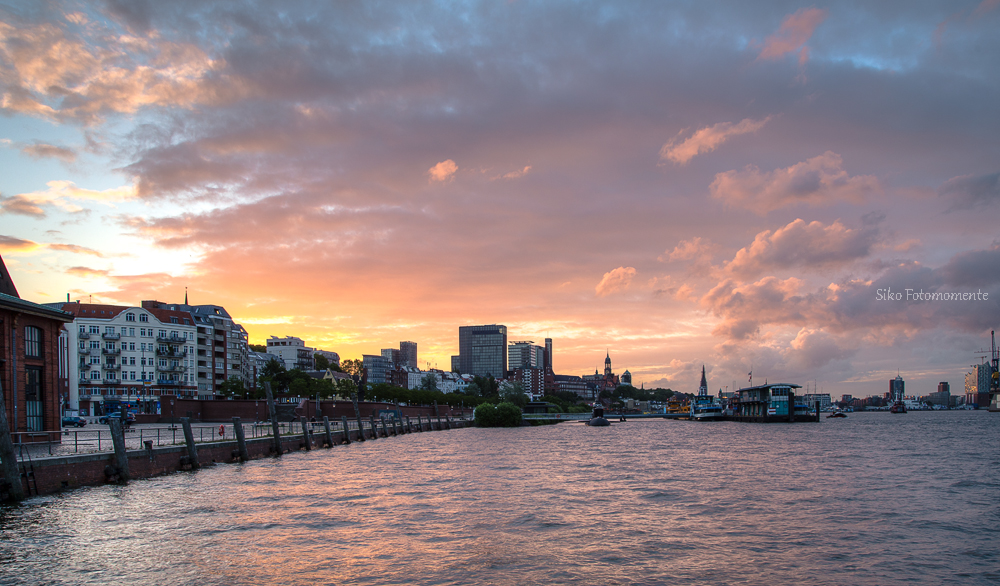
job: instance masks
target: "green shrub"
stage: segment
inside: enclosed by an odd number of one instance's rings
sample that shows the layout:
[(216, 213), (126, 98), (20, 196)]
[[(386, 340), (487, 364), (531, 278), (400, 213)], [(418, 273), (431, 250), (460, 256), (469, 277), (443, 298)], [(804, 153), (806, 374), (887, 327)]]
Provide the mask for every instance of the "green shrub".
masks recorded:
[(497, 408), (492, 404), (488, 403), (484, 403), (476, 406), (474, 413), (474, 419), (477, 427), (495, 427), (498, 425), (497, 420)]
[(521, 425), (522, 419), (522, 413), (520, 407), (508, 402), (502, 402), (496, 406), (496, 425), (502, 427), (517, 427)]

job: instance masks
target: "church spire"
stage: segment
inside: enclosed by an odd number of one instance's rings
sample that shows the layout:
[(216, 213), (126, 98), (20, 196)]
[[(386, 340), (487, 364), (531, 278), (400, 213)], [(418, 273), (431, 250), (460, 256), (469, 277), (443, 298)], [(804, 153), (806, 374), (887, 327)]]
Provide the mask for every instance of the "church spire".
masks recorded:
[(705, 371), (705, 367), (703, 364), (701, 378), (699, 389), (699, 395), (707, 395), (707, 383)]
[(185, 297), (184, 304), (187, 305), (188, 305), (188, 289), (189, 288), (185, 287)]

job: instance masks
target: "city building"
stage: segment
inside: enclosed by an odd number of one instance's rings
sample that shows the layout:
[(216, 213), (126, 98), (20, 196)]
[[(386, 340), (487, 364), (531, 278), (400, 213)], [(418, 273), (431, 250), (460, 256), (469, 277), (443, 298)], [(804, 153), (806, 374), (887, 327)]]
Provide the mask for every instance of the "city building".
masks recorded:
[(401, 353), (399, 349), (381, 349), (381, 355), (386, 361), (388, 363), (390, 368), (400, 365), (401, 361)]
[(505, 325), (490, 324), (492, 325), (464, 326), (459, 327), (459, 371), (463, 374), (470, 374), (478, 376), (492, 376), (497, 379), (505, 376), (507, 372), (507, 329)]
[(905, 381), (898, 375), (893, 379), (889, 379), (889, 395), (887, 398), (890, 403), (894, 403), (903, 400), (905, 389)]
[(267, 353), (279, 357), (283, 362), (287, 370), (295, 369), (310, 371), (314, 369), (314, 358), (315, 350), (307, 346), (301, 338), (290, 336), (282, 338), (271, 336), (266, 340)]
[(622, 385), (632, 386), (632, 376), (630, 372), (626, 369), (624, 373), (621, 376), (620, 381)]
[[(60, 370), (65, 377), (65, 362), (60, 369), (60, 339), (65, 340), (64, 325), (72, 322), (73, 317), (57, 308), (34, 303), (20, 298), (0, 257), (0, 360), (0, 390), (3, 394), (7, 420), (12, 433), (36, 433), (60, 429), (61, 407), (68, 399), (68, 391), (59, 385)], [(43, 439), (59, 441), (59, 433), (52, 437), (14, 435), (15, 442)]]
[(984, 363), (983, 364), (973, 365), (971, 372), (965, 375), (965, 403), (979, 408), (985, 409), (990, 406), (990, 389), (991, 365)]
[(556, 392), (571, 392), (586, 400), (597, 400), (597, 391), (595, 385), (590, 385), (583, 377), (571, 375), (557, 375), (552, 375), (553, 381), (553, 390)]
[(160, 413), (160, 396), (196, 396), (198, 387), (195, 363), (196, 327), (191, 313), (167, 309), (82, 303), (77, 301), (61, 304), (61, 309), (74, 317), (73, 325), (67, 329), (68, 366), (67, 371), (69, 409), (78, 409), (81, 416), (94, 416), (118, 410), (123, 406), (141, 413)]
[(545, 395), (545, 376), (543, 368), (514, 368), (513, 373), (513, 380), (521, 383), (525, 393), (529, 394), (533, 401)]
[(416, 342), (408, 341), (401, 341), (399, 350), (401, 355), (400, 360), (401, 366), (415, 368), (419, 368), (418, 359), (418, 350)]
[(817, 401), (820, 403), (820, 410), (823, 411), (830, 409), (832, 405), (832, 399), (829, 393), (816, 393), (812, 394), (807, 394), (803, 395), (803, 401), (810, 409), (814, 408)]
[(538, 369), (544, 372), (545, 358), (545, 349), (541, 346), (534, 345), (532, 341), (516, 341), (509, 344), (508, 349), (508, 366), (511, 370), (520, 369)]
[(596, 386), (598, 393), (606, 390), (613, 391), (620, 383), (619, 377), (613, 373), (609, 351), (606, 355), (604, 373), (600, 374), (596, 369), (594, 375), (588, 375), (581, 377), (586, 381)]
[(197, 393), (199, 398), (207, 400), (214, 399), (221, 384), (227, 380), (234, 377), (245, 385), (246, 389), (253, 389), (256, 384), (253, 365), (250, 360), (248, 332), (230, 316), (224, 307), (216, 305), (190, 305), (185, 294), (185, 304), (169, 304), (152, 300), (142, 301), (142, 307), (146, 309), (161, 309), (189, 313), (197, 329), (197, 335), (195, 347), (197, 376)]
[(387, 372), (390, 366), (383, 356), (379, 355), (362, 355), (362, 365), (366, 372), (367, 376), (367, 382), (371, 385), (387, 383)]
[(331, 351), (315, 349), (313, 352), (314, 355), (319, 355), (325, 357), (330, 363), (335, 365), (340, 366), (340, 357), (338, 353)]

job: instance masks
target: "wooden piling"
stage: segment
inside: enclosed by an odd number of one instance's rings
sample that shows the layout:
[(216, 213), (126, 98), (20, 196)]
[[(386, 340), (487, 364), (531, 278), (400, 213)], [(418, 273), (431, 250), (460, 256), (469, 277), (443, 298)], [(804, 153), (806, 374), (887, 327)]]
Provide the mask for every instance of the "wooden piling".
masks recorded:
[(118, 478), (118, 483), (123, 484), (127, 483), (129, 479), (129, 468), (122, 422), (121, 418), (113, 417), (108, 420), (114, 451), (113, 462)]
[[(199, 465), (197, 450), (193, 435), (190, 419), (191, 418), (185, 417), (180, 418), (184, 434), (187, 447), (188, 457), (191, 463), (192, 469), (197, 469)], [(114, 420), (112, 418), (109, 423)]]
[(263, 384), (266, 396), (269, 416), (272, 425), (273, 439), (273, 448), (275, 455), (279, 456), (283, 453), (283, 449), (280, 434), (280, 427), (277, 418), (273, 395), (270, 381), (265, 381)]
[(239, 457), (240, 461), (245, 462), (249, 461), (250, 457), (247, 449), (244, 430), (241, 423), (241, 419), (238, 417), (233, 417), (234, 432), (237, 439)]
[(9, 424), (7, 419), (5, 403), (2, 387), (0, 385), (0, 458), (2, 462), (4, 478), (9, 485), (8, 491), (8, 499), (15, 502), (23, 500), (25, 496), (20, 474), (17, 468), (16, 456), (11, 435)]
[(306, 452), (311, 450), (311, 439), (310, 434), (309, 423), (304, 415), (300, 419), (302, 427), (302, 434), (305, 448)]
[(323, 420), (325, 433), (325, 443), (327, 447), (332, 447), (334, 444), (332, 437), (331, 425), (328, 416), (323, 416)]
[(374, 415), (370, 415), (369, 421), (373, 439), (378, 439), (378, 433), (374, 418)]
[(346, 416), (342, 416), (343, 432), (344, 435), (343, 438), (345, 444), (351, 444), (349, 425), (348, 427), (348, 421)]
[(409, 416), (406, 416), (405, 429), (407, 430), (406, 433), (412, 433), (413, 431), (411, 421)]
[(440, 414), (437, 414), (438, 428), (438, 430), (442, 430), (444, 429)]
[(380, 420), (382, 429), (383, 437), (388, 437), (389, 435), (386, 423), (384, 418), (379, 418)]
[(447, 429), (449, 429), (449, 430), (453, 428), (452, 423), (450, 418), (450, 414), (446, 414), (445, 416), (447, 424)]

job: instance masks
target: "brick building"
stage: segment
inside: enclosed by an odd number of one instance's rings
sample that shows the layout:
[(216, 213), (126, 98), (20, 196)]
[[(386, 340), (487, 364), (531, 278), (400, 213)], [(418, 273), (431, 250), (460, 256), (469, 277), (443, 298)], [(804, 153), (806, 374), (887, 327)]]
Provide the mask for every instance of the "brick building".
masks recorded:
[(7, 417), (15, 442), (49, 439), (59, 441), (61, 425), (59, 376), (60, 372), (59, 350), (60, 338), (65, 324), (72, 321), (72, 316), (61, 311), (20, 299), (3, 262), (0, 257), (0, 387), (3, 393)]

